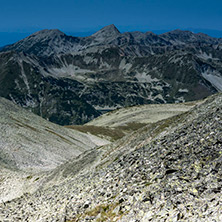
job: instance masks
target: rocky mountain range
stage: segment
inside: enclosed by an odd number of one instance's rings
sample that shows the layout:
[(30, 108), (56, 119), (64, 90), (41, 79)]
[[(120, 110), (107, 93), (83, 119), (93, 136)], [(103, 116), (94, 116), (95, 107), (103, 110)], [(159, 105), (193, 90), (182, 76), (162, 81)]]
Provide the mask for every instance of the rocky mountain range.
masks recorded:
[(61, 125), (82, 124), (100, 115), (104, 111), (140, 104), (161, 103), (175, 103), (200, 99), (222, 90), (222, 40), (200, 33), (196, 34), (186, 31), (177, 30), (159, 35), (149, 32), (131, 32), (121, 33), (113, 24), (103, 28), (91, 36), (87, 37), (75, 37), (69, 36), (58, 30), (42, 30), (14, 44), (4, 47), (0, 53), (0, 96), (5, 97), (47, 119)]
[[(187, 221), (191, 222), (196, 221), (221, 221), (222, 167), (221, 163), (222, 153), (222, 93), (211, 96), (195, 105), (190, 103), (190, 109), (180, 110), (181, 114), (158, 120), (158, 115), (156, 111), (156, 120), (110, 144), (89, 149), (75, 157), (47, 172), (32, 172), (21, 169), (10, 168), (11, 162), (6, 165), (0, 165), (0, 187), (1, 191), (0, 221), (29, 221), (33, 222), (64, 221), (111, 221), (132, 222), (139, 221), (143, 222), (152, 221)], [(15, 106), (11, 102), (1, 99), (1, 106), (13, 110), (7, 118), (3, 118), (8, 123), (8, 127), (16, 126), (28, 129), (32, 132), (32, 127), (41, 131), (34, 133), (45, 141), (43, 132), (50, 127), (54, 126), (54, 134), (59, 133), (56, 137), (67, 144), (67, 139), (74, 142), (74, 135), (80, 135), (75, 131), (69, 130), (63, 127), (53, 124)], [(21, 186), (24, 190), (13, 198), (8, 193)], [(111, 114), (114, 122), (117, 115), (122, 119), (126, 109)], [(141, 108), (140, 112), (144, 109), (144, 116), (148, 112), (153, 112), (152, 104), (150, 108)], [(106, 124), (107, 114), (97, 120)], [(161, 107), (166, 110), (169, 105), (159, 105), (158, 110), (161, 115)], [(32, 119), (25, 115), (18, 115), (23, 112), (32, 115)], [(177, 108), (188, 107), (188, 105), (179, 104)], [(137, 107), (131, 108), (133, 116)], [(14, 176), (14, 181), (9, 179)], [(29, 146), (30, 152), (33, 146)], [(14, 187), (9, 185), (13, 182)], [(24, 117), (29, 119), (24, 121)]]

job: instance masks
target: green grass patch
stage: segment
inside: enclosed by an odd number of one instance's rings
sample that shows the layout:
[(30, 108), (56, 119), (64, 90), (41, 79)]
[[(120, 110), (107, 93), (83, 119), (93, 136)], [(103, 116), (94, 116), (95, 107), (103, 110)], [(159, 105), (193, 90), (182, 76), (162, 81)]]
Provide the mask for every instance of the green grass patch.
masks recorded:
[(128, 131), (130, 132), (135, 131), (145, 126), (146, 125), (148, 124), (144, 123), (134, 122), (130, 122), (126, 125), (117, 127), (115, 127), (124, 131)]
[(31, 175), (30, 175), (25, 178), (29, 180), (30, 180), (34, 177)]
[(114, 212), (113, 213), (114, 209), (118, 206), (118, 203), (112, 203), (110, 204), (103, 204), (99, 205), (92, 209), (87, 210), (83, 213), (78, 215), (72, 220), (68, 220), (68, 222), (77, 222), (82, 220), (87, 217), (87, 218), (90, 217), (94, 219), (95, 219), (96, 216), (100, 214), (100, 217), (96, 219), (96, 222), (113, 221), (114, 218), (117, 217), (119, 218), (117, 219), (121, 219), (123, 212), (121, 211), (118, 212), (118, 214)]
[(119, 129), (115, 129), (107, 127), (94, 126), (90, 125), (72, 125), (70, 126), (66, 126), (64, 127), (72, 129), (77, 130), (84, 133), (91, 133), (93, 135), (104, 138), (111, 139), (109, 140), (113, 141), (117, 140), (121, 138), (125, 135), (123, 131)]
[(115, 141), (122, 138), (123, 137), (128, 133), (135, 131), (142, 127), (146, 125), (146, 124), (143, 123), (131, 122), (126, 125), (111, 128), (109, 127), (98, 126), (88, 125), (78, 125), (64, 126), (67, 128), (74, 129), (84, 133), (89, 133), (96, 136), (108, 139), (112, 141)]

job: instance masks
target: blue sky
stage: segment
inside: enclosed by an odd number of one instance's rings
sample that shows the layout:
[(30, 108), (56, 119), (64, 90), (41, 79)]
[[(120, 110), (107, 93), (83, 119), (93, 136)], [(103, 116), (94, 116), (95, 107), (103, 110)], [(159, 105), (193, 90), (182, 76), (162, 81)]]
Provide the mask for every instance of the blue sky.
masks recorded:
[(222, 35), (222, 0), (131, 0), (44, 0), (1, 0), (0, 5), (0, 45), (11, 42), (16, 40), (12, 37), (17, 35), (18, 39), (38, 30), (47, 28), (49, 29), (58, 28), (66, 33), (81, 34), (93, 32), (106, 25), (115, 24), (120, 31), (130, 31), (134, 30), (145, 31), (162, 31), (175, 29), (204, 30), (212, 31), (217, 30), (217, 35)]

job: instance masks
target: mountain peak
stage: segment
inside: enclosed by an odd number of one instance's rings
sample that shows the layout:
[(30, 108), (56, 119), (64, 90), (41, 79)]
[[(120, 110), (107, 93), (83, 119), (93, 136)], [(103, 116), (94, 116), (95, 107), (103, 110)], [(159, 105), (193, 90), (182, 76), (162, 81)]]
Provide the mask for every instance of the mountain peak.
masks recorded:
[(120, 34), (120, 31), (116, 28), (117, 27), (113, 24), (106, 26), (101, 29), (92, 35), (94, 37), (96, 37), (96, 39), (110, 38), (111, 36), (111, 38), (116, 36)]
[(102, 28), (101, 30), (105, 30), (114, 31), (118, 33), (120, 33), (120, 32), (114, 24), (109, 24), (111, 25), (108, 25)]
[(114, 24), (113, 24), (106, 26), (99, 30), (98, 32), (102, 31), (106, 31), (113, 32), (119, 34), (120, 32)]
[(65, 35), (63, 32), (58, 29), (44, 29), (39, 31), (38, 31), (29, 36), (30, 37), (34, 37), (39, 36), (37, 37), (42, 37), (49, 36), (47, 37), (57, 36), (61, 36)]
[[(67, 50), (67, 46), (66, 48), (62, 47), (66, 44), (66, 34), (57, 29), (45, 29), (36, 32), (14, 44), (10, 45), (5, 49), (9, 50), (13, 50), (21, 52), (21, 51), (26, 52), (40, 56), (48, 56), (54, 53), (58, 53)], [(71, 44), (72, 43), (68, 44), (71, 45)]]

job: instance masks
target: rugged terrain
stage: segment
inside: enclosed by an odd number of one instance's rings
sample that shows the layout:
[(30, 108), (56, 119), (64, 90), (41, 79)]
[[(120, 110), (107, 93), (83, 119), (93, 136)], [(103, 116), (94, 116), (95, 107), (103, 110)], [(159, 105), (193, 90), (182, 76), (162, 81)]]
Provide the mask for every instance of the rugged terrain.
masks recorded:
[(221, 163), (222, 153), (222, 95), (218, 94), (210, 97), (202, 103), (185, 113), (162, 120), (148, 125), (114, 143), (87, 151), (74, 160), (66, 163), (48, 173), (43, 187), (33, 194), (26, 194), (20, 198), (0, 204), (0, 220), (7, 221), (115, 221), (221, 221), (222, 204), (221, 199), (222, 189), (222, 167)]
[(0, 97), (0, 201), (12, 199), (24, 193), (24, 192), (33, 191), (39, 187), (42, 181), (41, 178), (38, 174), (55, 168), (65, 162), (76, 157), (87, 150), (109, 143), (109, 142), (92, 135), (82, 133), (74, 130), (70, 130), (45, 120), (34, 114), (17, 106), (10, 101)]
[(200, 99), (222, 90), (222, 39), (213, 38), (201, 33), (195, 34), (188, 31), (175, 30), (164, 34), (159, 35), (149, 32), (132, 32), (122, 33), (113, 25), (105, 27), (89, 37), (76, 37), (68, 36), (58, 30), (42, 30), (12, 45), (4, 47), (0, 53), (0, 96), (7, 98), (43, 117), (53, 122), (63, 125), (79, 124), (87, 122), (102, 114), (101, 112), (117, 108), (141, 104), (160, 103), (174, 103)]
[(76, 131), (67, 129), (45, 120), (38, 116), (15, 105), (11, 102), (3, 98), (0, 98), (0, 145), (1, 149), (0, 154), (0, 164), (10, 168), (30, 170), (37, 168), (41, 168), (47, 170), (54, 168), (60, 164), (82, 153), (99, 145), (104, 145), (104, 140)]

